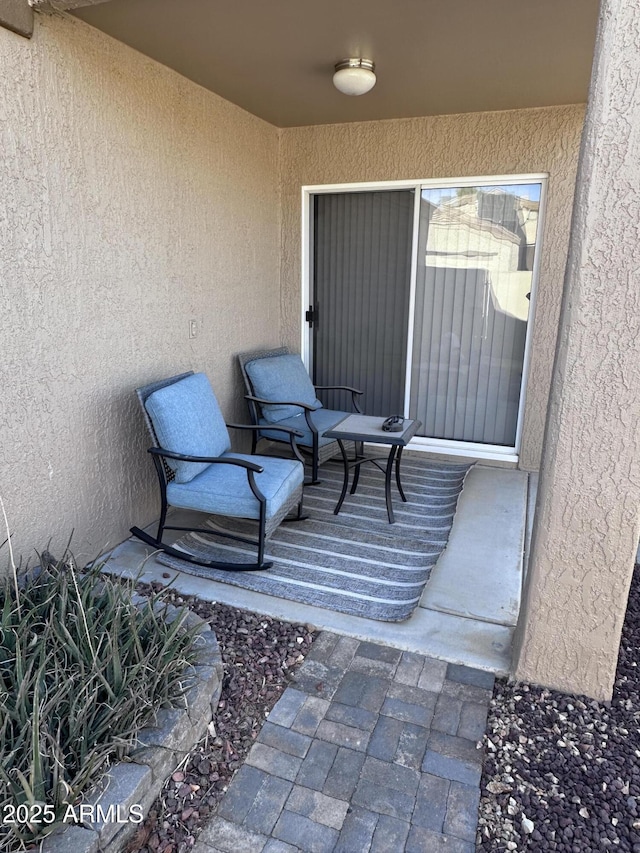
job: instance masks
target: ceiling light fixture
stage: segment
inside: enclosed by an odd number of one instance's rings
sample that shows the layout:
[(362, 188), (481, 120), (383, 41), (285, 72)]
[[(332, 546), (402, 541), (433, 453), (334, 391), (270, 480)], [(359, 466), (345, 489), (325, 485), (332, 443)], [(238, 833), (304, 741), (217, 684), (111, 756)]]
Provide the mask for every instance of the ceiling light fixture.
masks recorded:
[(370, 60), (358, 58), (348, 58), (336, 64), (333, 79), (334, 86), (341, 92), (347, 95), (356, 96), (364, 94), (370, 91), (376, 83), (375, 64)]

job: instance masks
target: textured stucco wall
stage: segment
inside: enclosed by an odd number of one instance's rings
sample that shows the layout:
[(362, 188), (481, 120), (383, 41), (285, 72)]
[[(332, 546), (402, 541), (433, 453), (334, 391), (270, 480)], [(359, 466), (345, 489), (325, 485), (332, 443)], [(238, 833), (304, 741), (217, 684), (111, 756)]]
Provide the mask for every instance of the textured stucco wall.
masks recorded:
[(620, 0), (603, 0), (593, 77), (582, 147), (569, 258), (538, 495), (527, 584), (515, 644), (516, 677), (603, 699), (611, 698), (622, 626), (639, 534), (640, 473), (640, 198), (640, 6)]
[(539, 463), (566, 258), (580, 136), (585, 110), (580, 105), (556, 108), (418, 118), (413, 119), (285, 129), (281, 133), (282, 263), (283, 334), (287, 343), (298, 348), (300, 339), (301, 259), (301, 186), (308, 185), (371, 181), (546, 172), (550, 174), (548, 200), (531, 367), (520, 466), (534, 470)]
[[(2, 343), (0, 417), (0, 489), (13, 530), (15, 551), (27, 555), (53, 537), (51, 549), (58, 552), (74, 529), (74, 551), (85, 558), (124, 539), (131, 523), (148, 523), (158, 512), (155, 477), (145, 450), (148, 445), (132, 391), (138, 385), (186, 369), (204, 370), (211, 378), (227, 418), (245, 417), (233, 354), (253, 346), (278, 344), (280, 338), (278, 180), (278, 134), (275, 128), (67, 15), (38, 14), (31, 42), (0, 28), (0, 322)], [(199, 320), (198, 337), (188, 339), (188, 319)], [(6, 568), (6, 548), (0, 552), (0, 568)]]

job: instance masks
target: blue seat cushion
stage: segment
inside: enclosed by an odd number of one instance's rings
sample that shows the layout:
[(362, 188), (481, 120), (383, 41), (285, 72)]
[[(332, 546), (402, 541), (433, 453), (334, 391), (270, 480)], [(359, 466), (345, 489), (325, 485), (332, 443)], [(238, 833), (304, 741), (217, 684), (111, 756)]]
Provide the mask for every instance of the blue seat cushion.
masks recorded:
[[(319, 409), (322, 405), (316, 396), (314, 387), (299, 354), (285, 354), (255, 359), (247, 363), (245, 369), (251, 381), (255, 396), (264, 400), (301, 402)], [(303, 410), (299, 406), (287, 405), (262, 405), (263, 418), (270, 423), (277, 423), (300, 414)]]
[[(316, 410), (309, 415), (318, 430), (319, 436), (318, 445), (322, 446), (335, 441), (335, 439), (322, 437), (322, 433), (330, 429), (350, 413), (322, 408)], [(303, 433), (303, 437), (296, 437), (296, 444), (306, 447), (312, 447), (313, 442), (312, 435), (304, 413), (280, 422), (279, 426), (293, 427)], [(287, 440), (285, 435), (274, 430), (269, 430), (269, 423), (264, 419), (259, 422), (264, 428), (260, 430), (261, 437), (280, 441)]]
[[(206, 375), (202, 373), (196, 373), (154, 392), (147, 398), (145, 405), (161, 448), (182, 454), (206, 457), (217, 457), (229, 450), (231, 445), (228, 431), (211, 385)], [(166, 459), (167, 463), (174, 472), (176, 483), (188, 483), (208, 468), (209, 463), (196, 463)]]
[[(246, 470), (242, 467), (214, 463), (187, 483), (170, 482), (167, 487), (167, 497), (169, 505), (227, 516), (252, 519), (259, 519), (259, 503), (249, 486)], [(266, 497), (266, 519), (272, 518), (303, 483), (303, 465), (296, 460), (232, 453), (225, 453), (224, 458), (244, 459), (263, 466), (264, 472), (255, 474), (256, 485)]]

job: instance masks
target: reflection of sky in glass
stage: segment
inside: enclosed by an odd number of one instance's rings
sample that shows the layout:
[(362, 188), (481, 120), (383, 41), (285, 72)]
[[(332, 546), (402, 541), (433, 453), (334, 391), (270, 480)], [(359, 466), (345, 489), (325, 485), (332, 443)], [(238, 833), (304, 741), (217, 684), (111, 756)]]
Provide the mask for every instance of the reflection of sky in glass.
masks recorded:
[[(541, 191), (541, 183), (535, 183), (533, 184), (512, 184), (494, 185), (478, 187), (466, 187), (463, 189), (478, 190), (489, 192), (502, 192), (507, 193), (534, 201), (539, 203)], [(458, 188), (447, 187), (447, 188), (422, 189), (422, 198), (432, 204), (437, 206), (450, 200), (458, 196)]]

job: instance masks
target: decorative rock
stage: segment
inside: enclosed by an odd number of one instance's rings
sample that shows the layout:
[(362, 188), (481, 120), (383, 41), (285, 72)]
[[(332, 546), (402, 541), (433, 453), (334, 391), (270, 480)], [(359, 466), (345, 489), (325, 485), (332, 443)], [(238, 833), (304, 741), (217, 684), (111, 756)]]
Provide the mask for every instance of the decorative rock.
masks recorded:
[(612, 703), (599, 703), (586, 697), (569, 696), (532, 685), (518, 685), (496, 680), (487, 723), (477, 846), (478, 853), (511, 849), (519, 851), (573, 853), (601, 850), (640, 851), (640, 821), (638, 803), (640, 796), (640, 751), (636, 745), (640, 712), (639, 650), (640, 646), (640, 566), (635, 568), (623, 629)]

